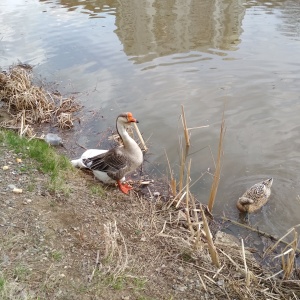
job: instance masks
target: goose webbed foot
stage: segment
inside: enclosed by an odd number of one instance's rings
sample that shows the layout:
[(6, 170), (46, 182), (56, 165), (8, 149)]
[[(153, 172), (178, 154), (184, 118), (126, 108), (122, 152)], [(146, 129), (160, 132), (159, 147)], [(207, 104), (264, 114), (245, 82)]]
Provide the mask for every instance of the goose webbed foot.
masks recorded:
[(120, 191), (121, 191), (125, 194), (128, 194), (131, 189), (133, 189), (132, 186), (129, 185), (125, 183), (126, 184), (122, 184), (120, 180), (117, 181)]

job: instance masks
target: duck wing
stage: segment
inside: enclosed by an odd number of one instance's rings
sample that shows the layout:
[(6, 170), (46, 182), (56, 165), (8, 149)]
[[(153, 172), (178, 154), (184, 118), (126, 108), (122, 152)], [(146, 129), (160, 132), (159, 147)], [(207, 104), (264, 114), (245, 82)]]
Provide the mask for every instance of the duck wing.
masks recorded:
[(264, 185), (259, 183), (253, 186), (248, 190), (247, 190), (243, 196), (246, 197), (253, 199), (254, 201), (260, 198), (265, 196), (265, 194)]
[(240, 197), (239, 200), (240, 204), (245, 205), (253, 204), (255, 202), (251, 199), (249, 198), (242, 196), (244, 197)]
[(97, 155), (93, 157), (86, 159), (83, 160), (83, 162), (86, 166), (92, 170), (95, 170), (104, 172), (108, 174), (108, 176), (116, 180), (118, 180), (122, 178), (125, 174), (128, 166), (128, 161), (126, 157), (123, 152), (120, 148), (113, 148), (107, 152), (102, 154)]

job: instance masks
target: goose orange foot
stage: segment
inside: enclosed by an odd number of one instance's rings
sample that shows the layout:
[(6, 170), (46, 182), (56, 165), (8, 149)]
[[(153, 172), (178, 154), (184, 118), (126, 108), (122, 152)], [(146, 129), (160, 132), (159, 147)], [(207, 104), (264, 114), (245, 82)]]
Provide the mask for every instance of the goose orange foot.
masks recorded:
[(125, 194), (128, 194), (129, 192), (132, 188), (133, 187), (127, 184), (123, 184), (118, 180), (117, 182), (120, 190)]

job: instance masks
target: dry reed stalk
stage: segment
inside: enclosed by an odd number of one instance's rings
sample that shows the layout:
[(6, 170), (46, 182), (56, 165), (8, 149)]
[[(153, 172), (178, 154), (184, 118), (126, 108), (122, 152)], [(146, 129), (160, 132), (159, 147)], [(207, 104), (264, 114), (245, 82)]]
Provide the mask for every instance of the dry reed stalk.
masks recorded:
[(216, 165), (216, 169), (215, 169), (213, 182), (211, 188), (210, 195), (208, 203), (208, 209), (211, 213), (213, 208), (217, 192), (220, 179), (221, 167), (221, 160), (223, 153), (223, 142), (225, 134), (226, 129), (225, 126), (224, 113), (223, 113), (221, 126), (220, 133), (218, 149), (218, 155)]
[[(296, 228), (293, 228), (294, 238), (292, 242), (284, 248), (281, 254), (274, 257), (274, 259), (277, 258), (281, 257), (282, 261), (282, 269), (284, 273), (283, 279), (289, 279), (289, 278), (293, 272), (294, 268), (293, 268), (295, 263), (296, 251), (298, 243), (298, 235), (295, 229)], [(292, 247), (290, 248), (287, 250), (288, 247)]]
[(185, 116), (184, 107), (185, 106), (181, 105), (182, 115), (182, 120), (184, 132), (184, 134), (186, 142), (186, 146), (189, 147), (190, 145), (190, 139), (188, 130), (187, 125), (186, 119)]
[(182, 148), (182, 143), (180, 149), (181, 149), (180, 162), (180, 166), (179, 183), (179, 192), (180, 194), (183, 189), (184, 175), (186, 160), (187, 155), (188, 147), (186, 147), (185, 152), (184, 152)]
[[(181, 204), (180, 203), (184, 197), (186, 193), (187, 192), (184, 192), (184, 191), (186, 187), (185, 186), (181, 189), (183, 190), (178, 191), (178, 192), (174, 199), (173, 198), (167, 206), (167, 210), (168, 209), (175, 203), (176, 203), (176, 206), (174, 207), (179, 208), (177, 207)], [(202, 174), (190, 185), (190, 188), (196, 184), (204, 175), (208, 173), (209, 172), (206, 172)], [(180, 200), (177, 201), (177, 200), (180, 196)], [(180, 193), (182, 193), (183, 191), (183, 194)]]
[[(286, 245), (290, 245), (286, 242), (282, 240), (286, 237), (298, 227), (300, 227), (300, 224), (297, 225), (289, 229), (288, 232), (279, 239), (277, 241), (273, 246), (268, 249), (267, 250), (264, 255), (265, 256), (276, 248), (278, 244), (282, 242), (286, 244)], [(300, 252), (299, 248), (298, 250), (297, 248), (297, 252)]]
[(166, 151), (165, 149), (165, 153), (167, 160), (170, 176), (171, 186), (171, 191), (173, 196), (175, 197), (176, 195), (176, 180), (173, 175), (173, 170), (171, 169), (170, 162)]
[(145, 152), (149, 150), (148, 149), (141, 134), (139, 129), (136, 123), (134, 121), (133, 125), (134, 124), (135, 129), (142, 144), (143, 148)]
[(198, 215), (199, 209), (196, 208), (196, 205), (194, 197), (191, 195), (190, 194), (190, 199), (191, 199), (193, 215), (194, 223), (193, 225), (196, 226), (196, 233), (195, 248), (198, 249), (200, 245), (201, 239), (201, 226), (199, 226), (203, 224), (203, 222), (199, 222), (199, 219)]
[(248, 270), (246, 259), (244, 245), (243, 239), (241, 239), (242, 249), (242, 255), (244, 263), (245, 274), (246, 282), (246, 286), (249, 287), (250, 285), (251, 274)]
[(199, 272), (197, 271), (198, 276), (201, 282), (202, 286), (206, 293), (208, 291), (206, 286)]
[(188, 166), (186, 178), (186, 209), (185, 209), (187, 220), (188, 226), (192, 237), (194, 237), (194, 231), (191, 220), (190, 215), (190, 205), (189, 200), (190, 192), (189, 188), (190, 180), (190, 173), (191, 165), (191, 161), (190, 159)]
[(210, 230), (209, 227), (202, 205), (200, 205), (201, 213), (202, 214), (203, 226), (206, 236), (207, 239), (209, 252), (212, 260), (213, 264), (219, 268), (220, 267), (220, 263), (218, 254), (215, 246), (212, 239), (212, 235)]

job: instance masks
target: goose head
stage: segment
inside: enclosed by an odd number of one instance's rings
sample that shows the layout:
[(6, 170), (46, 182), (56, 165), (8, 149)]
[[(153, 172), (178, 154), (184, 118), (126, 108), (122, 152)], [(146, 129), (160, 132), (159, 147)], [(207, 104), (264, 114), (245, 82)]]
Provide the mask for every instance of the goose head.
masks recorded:
[(139, 123), (137, 119), (134, 118), (131, 112), (124, 112), (126, 113), (122, 113), (119, 115), (118, 116), (116, 121), (117, 125), (119, 124), (124, 126), (126, 127), (130, 126), (131, 123)]

